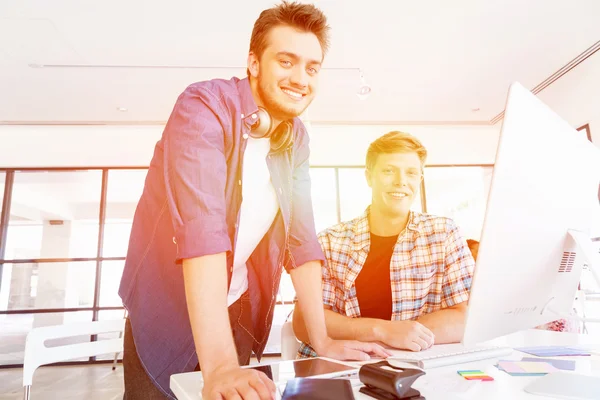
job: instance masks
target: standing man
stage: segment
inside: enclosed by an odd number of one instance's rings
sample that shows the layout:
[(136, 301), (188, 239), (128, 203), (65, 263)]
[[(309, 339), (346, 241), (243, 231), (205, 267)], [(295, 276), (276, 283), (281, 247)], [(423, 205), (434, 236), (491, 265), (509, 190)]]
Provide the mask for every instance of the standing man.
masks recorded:
[[(463, 337), (465, 316), (475, 261), (457, 225), (449, 218), (413, 212), (410, 208), (418, 193), (422, 180), (427, 151), (418, 139), (409, 134), (392, 131), (375, 140), (368, 149), (366, 159), (366, 179), (372, 191), (372, 202), (363, 214), (350, 221), (340, 223), (321, 232), (318, 237), (327, 260), (323, 268), (323, 297), (328, 335), (337, 339), (350, 339), (381, 342), (392, 348), (419, 351), (427, 349), (434, 344), (459, 342)], [(308, 331), (304, 307), (295, 308), (293, 316), (294, 333), (303, 342), (299, 351), (299, 357), (322, 355), (313, 345)]]
[(316, 237), (310, 193), (308, 135), (298, 117), (313, 100), (323, 59), (328, 47), (328, 25), (324, 14), (312, 5), (285, 2), (261, 13), (253, 28), (247, 65), (249, 78), (225, 80), (218, 79), (192, 84), (180, 95), (155, 150), (134, 219), (127, 257), (119, 292), (129, 313), (125, 333), (124, 366), (126, 400), (175, 399), (168, 385), (172, 374), (201, 369), (204, 381), (203, 397), (207, 399), (272, 399), (275, 389), (274, 383), (258, 371), (239, 368), (249, 362), (252, 352), (261, 357), (269, 335), (280, 277), (283, 267), (290, 273), (306, 320), (311, 341), (320, 354), (339, 359), (367, 359), (370, 352), (386, 355), (380, 346), (352, 341), (335, 341), (327, 336), (320, 290), (323, 255)]

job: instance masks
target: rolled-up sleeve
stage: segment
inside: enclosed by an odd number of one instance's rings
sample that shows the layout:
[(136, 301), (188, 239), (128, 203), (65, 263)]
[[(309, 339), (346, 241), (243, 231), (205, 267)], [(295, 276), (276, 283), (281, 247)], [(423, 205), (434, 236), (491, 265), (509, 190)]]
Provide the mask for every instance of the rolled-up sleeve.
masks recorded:
[(315, 228), (311, 194), (311, 185), (309, 173), (309, 158), (310, 154), (309, 145), (309, 138), (303, 126), (299, 126), (298, 135), (295, 145), (292, 198), (292, 220), (290, 229), (289, 250), (291, 262), (287, 264), (288, 268), (295, 268), (309, 261), (319, 261), (322, 263), (325, 259), (320, 245), (318, 241)]
[(322, 287), (323, 305), (336, 310), (336, 293), (334, 279), (330, 266), (332, 261), (330, 240), (326, 231), (319, 233), (318, 240), (321, 246), (323, 252), (326, 259), (322, 266)]
[(225, 197), (225, 188), (227, 167), (224, 152), (224, 129), (218, 117), (220, 104), (205, 89), (195, 86), (190, 86), (180, 95), (163, 133), (164, 151), (164, 168), (166, 191), (175, 234), (174, 240), (177, 245), (177, 262), (185, 259), (231, 251), (232, 246), (227, 231)]
[(442, 307), (444, 308), (453, 306), (463, 302), (468, 301), (472, 280), (472, 276), (475, 263), (466, 241), (453, 221), (448, 220), (448, 227), (449, 233), (445, 241), (445, 269), (442, 287)]

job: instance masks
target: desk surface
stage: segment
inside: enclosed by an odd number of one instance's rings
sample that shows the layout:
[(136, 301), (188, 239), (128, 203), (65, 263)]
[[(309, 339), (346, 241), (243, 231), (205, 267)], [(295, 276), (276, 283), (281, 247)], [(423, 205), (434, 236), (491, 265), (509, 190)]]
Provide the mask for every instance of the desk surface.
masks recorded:
[[(479, 361), (426, 370), (426, 375), (418, 379), (413, 386), (420, 391), (429, 400), (475, 399), (498, 400), (543, 399), (544, 397), (528, 394), (523, 389), (527, 384), (541, 377), (523, 377), (511, 376), (504, 372), (497, 369), (494, 365), (496, 360), (488, 359)], [(537, 330), (528, 330), (491, 341), (485, 344), (508, 346), (512, 348), (549, 345), (562, 346), (585, 345), (593, 346), (595, 353), (590, 357), (551, 357), (556, 358), (576, 360), (577, 364), (576, 371), (588, 375), (600, 376), (600, 356), (597, 352), (600, 348), (600, 338), (596, 338), (589, 335), (565, 333)], [(201, 400), (202, 378), (200, 371), (172, 375), (170, 387), (179, 400)], [(478, 369), (493, 377), (494, 381), (489, 382), (467, 381), (458, 375), (457, 370)], [(368, 400), (373, 398), (358, 392), (360, 385), (356, 385), (354, 390), (356, 400)], [(530, 355), (515, 351), (510, 355), (501, 358), (519, 360), (523, 357)], [(280, 389), (282, 393), (286, 384), (281, 384)]]

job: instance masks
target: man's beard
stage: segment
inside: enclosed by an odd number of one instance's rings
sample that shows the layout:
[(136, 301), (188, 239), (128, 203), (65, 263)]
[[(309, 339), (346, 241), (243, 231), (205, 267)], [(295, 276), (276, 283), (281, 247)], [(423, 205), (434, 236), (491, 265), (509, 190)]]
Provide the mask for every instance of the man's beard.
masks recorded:
[[(307, 105), (302, 109), (298, 111), (296, 108), (288, 107), (275, 99), (275, 96), (268, 93), (267, 85), (264, 85), (260, 72), (257, 81), (258, 81), (257, 90), (261, 100), (264, 106), (272, 117), (281, 121), (288, 120), (298, 116), (302, 114), (308, 105)], [(275, 86), (273, 90), (278, 90)]]

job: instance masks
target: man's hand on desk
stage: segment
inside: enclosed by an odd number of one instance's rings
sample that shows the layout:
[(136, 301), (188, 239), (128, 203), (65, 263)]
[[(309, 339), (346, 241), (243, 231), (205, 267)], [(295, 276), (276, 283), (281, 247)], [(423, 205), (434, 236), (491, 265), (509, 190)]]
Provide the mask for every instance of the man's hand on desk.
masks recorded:
[(208, 400), (274, 400), (276, 388), (274, 382), (267, 377), (264, 373), (253, 369), (244, 369), (236, 365), (218, 368), (204, 375), (204, 384), (202, 392), (202, 398)]
[(381, 345), (374, 343), (369, 343), (352, 340), (334, 340), (328, 337), (323, 342), (316, 344), (312, 344), (319, 357), (326, 357), (339, 360), (356, 361), (365, 361), (370, 359), (370, 356), (374, 356), (378, 358), (386, 358), (392, 356)]
[(388, 346), (398, 349), (417, 351), (421, 351), (429, 348), (434, 344), (435, 338), (433, 333), (426, 327), (418, 322), (410, 320), (396, 321), (389, 321), (381, 320), (375, 328), (375, 332), (378, 340)]

